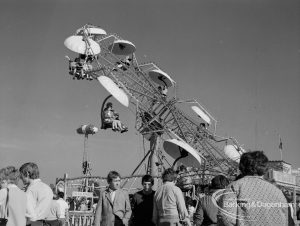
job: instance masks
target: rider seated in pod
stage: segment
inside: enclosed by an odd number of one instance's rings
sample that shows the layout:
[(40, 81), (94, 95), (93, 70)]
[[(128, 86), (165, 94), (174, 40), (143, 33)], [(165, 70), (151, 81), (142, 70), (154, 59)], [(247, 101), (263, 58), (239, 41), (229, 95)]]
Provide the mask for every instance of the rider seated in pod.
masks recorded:
[(119, 131), (122, 133), (128, 131), (128, 128), (125, 126), (123, 124), (119, 119), (119, 114), (115, 112), (113, 108), (113, 104), (110, 102), (109, 101), (106, 105), (105, 109), (103, 110), (104, 112), (104, 123), (107, 124), (111, 125), (113, 131)]

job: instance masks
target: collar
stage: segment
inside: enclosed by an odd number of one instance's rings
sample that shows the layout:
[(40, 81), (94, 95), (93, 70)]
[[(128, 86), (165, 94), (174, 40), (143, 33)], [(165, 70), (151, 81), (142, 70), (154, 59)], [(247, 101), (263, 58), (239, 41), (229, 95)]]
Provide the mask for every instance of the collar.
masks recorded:
[(41, 182), (41, 179), (37, 178), (39, 179), (33, 179), (31, 183), (33, 184), (39, 182)]
[(35, 179), (31, 180), (30, 184), (27, 186), (26, 190), (28, 190), (28, 188), (39, 182), (41, 182), (41, 179), (37, 178), (39, 179)]
[(108, 193), (112, 193), (117, 191), (118, 190), (113, 190), (110, 188), (108, 188)]
[(175, 185), (174, 182), (168, 181), (164, 182), (165, 185)]
[(8, 184), (8, 186), (6, 187), (11, 188), (16, 188), (18, 187), (14, 184)]

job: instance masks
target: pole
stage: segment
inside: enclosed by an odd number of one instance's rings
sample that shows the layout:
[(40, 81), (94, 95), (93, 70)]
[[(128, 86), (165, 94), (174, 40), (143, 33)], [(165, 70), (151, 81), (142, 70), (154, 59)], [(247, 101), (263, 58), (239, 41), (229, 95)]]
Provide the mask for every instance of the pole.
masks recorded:
[(280, 134), (278, 134), (279, 138), (279, 146), (278, 147), (280, 152), (281, 160), (282, 161), (283, 160), (282, 151), (283, 145), (282, 144), (282, 140)]
[(158, 157), (160, 140), (160, 136), (156, 134), (153, 134), (150, 140), (150, 147), (151, 153), (149, 157), (150, 161), (149, 160), (148, 171), (151, 176), (155, 178), (154, 181), (155, 181), (153, 190), (156, 190), (158, 183), (158, 178), (157, 178), (159, 174), (159, 169), (158, 164), (159, 166)]
[(66, 172), (64, 175), (64, 199), (66, 202), (67, 192), (67, 181), (68, 175)]

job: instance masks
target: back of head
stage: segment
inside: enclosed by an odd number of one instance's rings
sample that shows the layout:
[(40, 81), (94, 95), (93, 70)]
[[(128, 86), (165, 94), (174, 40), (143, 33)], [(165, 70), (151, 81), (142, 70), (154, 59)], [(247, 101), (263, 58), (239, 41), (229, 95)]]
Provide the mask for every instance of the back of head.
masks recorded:
[(267, 156), (262, 152), (264, 151), (253, 151), (249, 152), (243, 153), (240, 159), (239, 168), (243, 176), (261, 176), (265, 174), (267, 170), (267, 166), (268, 160)]
[(187, 167), (183, 165), (180, 165), (178, 168), (178, 172), (182, 172), (183, 173), (187, 172)]
[(2, 168), (0, 171), (0, 181), (6, 180), (8, 184), (17, 184), (19, 179), (19, 171), (13, 166), (7, 166), (9, 167)]
[(166, 169), (163, 173), (162, 176), (163, 183), (164, 182), (168, 182), (166, 181), (172, 182), (176, 180), (177, 176), (176, 172), (171, 168)]
[(64, 193), (62, 192), (58, 192), (57, 194), (58, 198), (62, 198), (63, 200), (64, 196)]
[(30, 179), (38, 179), (39, 177), (39, 170), (37, 164), (30, 162), (28, 163), (26, 163), (21, 166), (19, 170), (22, 175), (26, 176), (28, 175)]
[(109, 183), (114, 179), (120, 177), (118, 178), (122, 177), (120, 175), (117, 171), (110, 171), (108, 175), (107, 176), (107, 182)]
[(212, 179), (211, 184), (211, 189), (223, 189), (227, 187), (229, 183), (229, 180), (223, 175), (220, 175), (216, 176)]

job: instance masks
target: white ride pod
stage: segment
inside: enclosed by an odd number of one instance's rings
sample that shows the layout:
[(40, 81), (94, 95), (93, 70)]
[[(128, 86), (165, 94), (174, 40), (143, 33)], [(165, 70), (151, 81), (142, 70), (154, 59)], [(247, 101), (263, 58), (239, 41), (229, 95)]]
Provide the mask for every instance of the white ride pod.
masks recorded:
[(223, 150), (226, 156), (232, 160), (238, 162), (240, 161), (241, 154), (238, 152), (237, 148), (233, 145), (226, 145)]
[(127, 56), (132, 54), (136, 51), (136, 47), (135, 46), (132, 42), (125, 40), (117, 40), (107, 48), (113, 53), (113, 54)]
[(209, 116), (205, 113), (197, 106), (193, 106), (191, 107), (194, 112), (207, 123), (210, 125), (211, 124), (211, 120)]
[(123, 105), (127, 107), (129, 106), (129, 99), (125, 92), (116, 85), (113, 80), (106, 76), (102, 76), (104, 75), (97, 77), (98, 80), (105, 89), (117, 100)]
[(87, 135), (94, 134), (98, 132), (98, 128), (91, 124), (87, 125), (83, 125), (77, 129), (77, 133), (80, 134)]
[(106, 31), (99, 27), (84, 27), (86, 28), (81, 28), (76, 31), (76, 34), (79, 35), (84, 35), (84, 31), (88, 33), (88, 35), (107, 35)]
[(94, 35), (107, 35), (106, 31), (100, 28), (96, 27), (89, 27), (91, 28), (86, 28), (86, 31), (89, 33), (87, 34)]
[[(99, 44), (90, 38), (87, 39), (87, 42), (85, 41), (83, 36), (70, 36), (64, 41), (64, 45), (70, 50), (77, 53), (81, 54), (90, 55), (96, 55), (100, 53), (101, 51)], [(86, 43), (88, 42), (89, 44)]]
[(148, 72), (149, 76), (153, 81), (159, 85), (163, 86), (172, 87), (175, 83), (175, 81), (166, 73), (159, 69), (155, 69)]
[(183, 150), (187, 152), (188, 154), (187, 156), (179, 159), (178, 162), (188, 167), (190, 166), (193, 167), (200, 167), (201, 163), (201, 158), (199, 153), (188, 144), (186, 142), (178, 140), (179, 139), (170, 139), (165, 141), (164, 140), (163, 147), (165, 151), (165, 152), (175, 160), (181, 156), (181, 151)]

